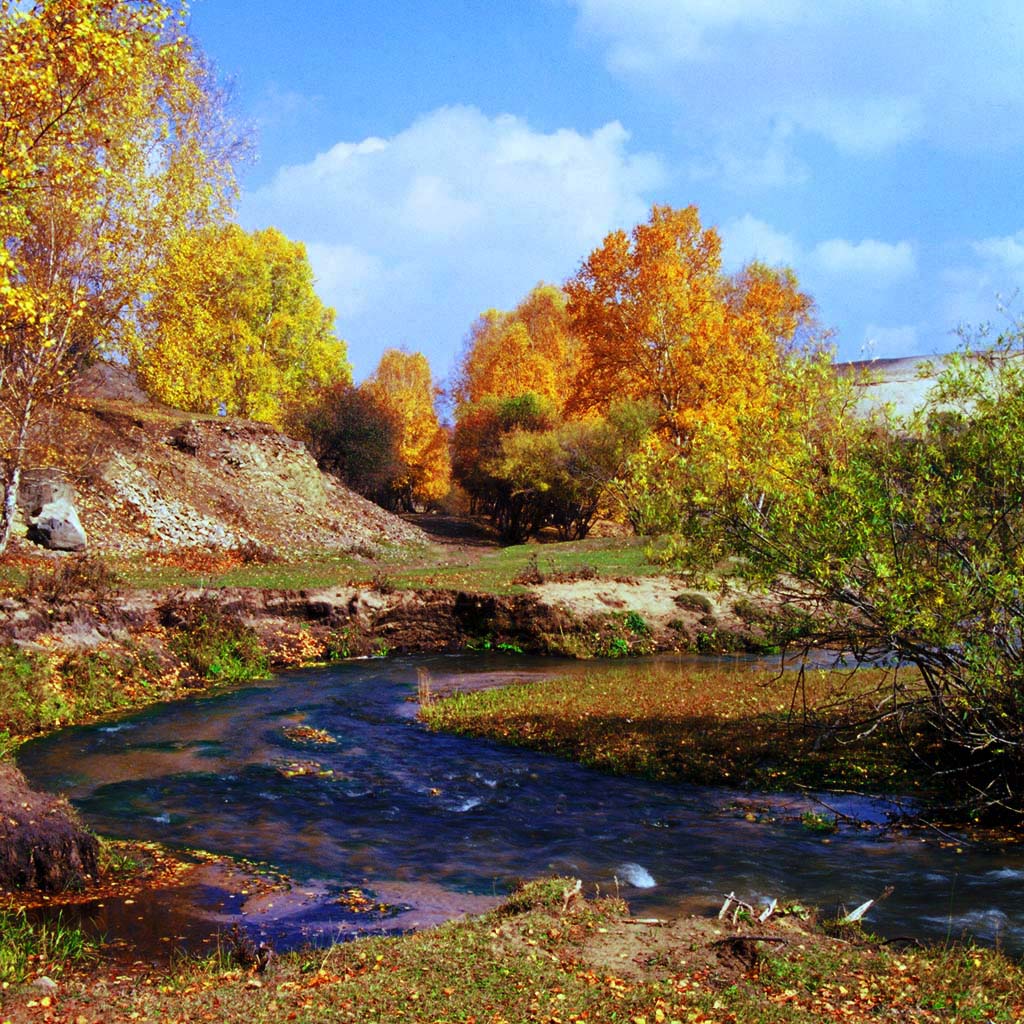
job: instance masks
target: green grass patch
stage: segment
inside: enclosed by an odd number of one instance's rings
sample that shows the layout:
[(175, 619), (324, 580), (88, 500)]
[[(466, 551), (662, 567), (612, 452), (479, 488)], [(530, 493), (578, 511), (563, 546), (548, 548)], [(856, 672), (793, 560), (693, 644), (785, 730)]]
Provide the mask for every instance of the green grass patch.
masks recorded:
[(645, 576), (665, 574), (664, 567), (648, 563), (643, 538), (589, 538), (582, 541), (518, 545), (492, 550), (469, 562), (407, 566), (396, 564), (389, 570), (396, 589), (448, 589), (493, 594), (524, 593), (529, 582), (556, 581), (560, 579), (585, 579)]
[(169, 641), (170, 648), (204, 679), (230, 683), (262, 678), (269, 674), (269, 659), (255, 630), (245, 625), (236, 617), (225, 612), (212, 601), (198, 601), (179, 605), (169, 612), (175, 623), (175, 630)]
[(84, 933), (79, 927), (68, 924), (59, 913), (52, 919), (40, 922), (30, 922), (25, 911), (0, 912), (0, 983), (15, 984), (37, 975), (59, 975), (70, 965), (79, 965), (96, 957), (98, 942)]
[(648, 562), (643, 538), (589, 538), (583, 541), (517, 545), (459, 559), (448, 549), (427, 545), (390, 545), (371, 555), (330, 552), (301, 552), (269, 558), (252, 557), (246, 552), (196, 550), (125, 558), (92, 558), (69, 562), (70, 569), (0, 561), (0, 590), (12, 593), (60, 589), (63, 595), (102, 597), (116, 587), (122, 589), (222, 588), (299, 589), (354, 586), (370, 589), (413, 590), (443, 589), (498, 594), (523, 592), (530, 580), (612, 578), (664, 574), (665, 567)]
[(17, 746), (18, 738), (61, 726), (83, 722), (108, 713), (129, 708), (171, 695), (175, 687), (162, 679), (160, 663), (147, 648), (123, 642), (116, 650), (102, 648), (59, 651), (24, 649), (11, 644), (0, 646), (0, 757), (6, 756)]
[(882, 671), (862, 670), (856, 674), (809, 671), (802, 685), (796, 673), (782, 674), (660, 664), (625, 668), (451, 696), (422, 709), (421, 716), (431, 728), (481, 736), (549, 752), (613, 772), (713, 784), (745, 785), (768, 789), (789, 789), (800, 785), (880, 791), (905, 791), (926, 781), (911, 774), (915, 767), (899, 738), (883, 728), (853, 743), (872, 698), (886, 680)]

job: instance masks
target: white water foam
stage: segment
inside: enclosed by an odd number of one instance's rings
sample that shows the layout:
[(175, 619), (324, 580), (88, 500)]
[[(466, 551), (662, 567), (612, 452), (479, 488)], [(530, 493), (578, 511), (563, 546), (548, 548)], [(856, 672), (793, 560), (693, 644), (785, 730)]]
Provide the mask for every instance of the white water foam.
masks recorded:
[(633, 862), (627, 862), (618, 866), (615, 876), (633, 887), (644, 889), (656, 887), (657, 883), (651, 874), (642, 866)]

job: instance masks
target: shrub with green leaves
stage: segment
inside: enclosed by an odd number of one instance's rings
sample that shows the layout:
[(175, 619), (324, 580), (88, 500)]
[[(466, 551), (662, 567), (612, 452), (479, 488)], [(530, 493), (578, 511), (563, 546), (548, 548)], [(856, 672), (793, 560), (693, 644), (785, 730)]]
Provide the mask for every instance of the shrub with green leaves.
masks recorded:
[(877, 714), (907, 723), (907, 737), (938, 770), (956, 773), (964, 810), (1024, 815), (1024, 330), (1018, 330), (986, 351), (952, 355), (922, 407), (908, 419), (832, 420), (829, 430), (806, 430), (801, 446), (773, 476), (762, 464), (755, 480), (735, 473), (726, 486), (692, 503), (679, 553), (693, 566), (718, 564), (727, 555), (740, 555), (734, 566), (749, 581), (818, 609), (816, 638), (853, 650), (863, 659), (890, 658), (917, 668), (901, 676)]
[(176, 628), (170, 642), (171, 648), (195, 671), (204, 678), (227, 682), (238, 682), (262, 677), (268, 675), (269, 661), (256, 631), (211, 602), (196, 602), (172, 608), (170, 615)]

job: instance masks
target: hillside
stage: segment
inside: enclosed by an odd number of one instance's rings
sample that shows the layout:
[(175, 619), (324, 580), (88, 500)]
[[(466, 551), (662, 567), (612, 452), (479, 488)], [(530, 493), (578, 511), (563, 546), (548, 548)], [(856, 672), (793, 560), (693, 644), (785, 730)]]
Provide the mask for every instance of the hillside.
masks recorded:
[(101, 397), (110, 393), (88, 378), (72, 405), (46, 428), (50, 438), (36, 464), (61, 468), (76, 491), (76, 504), (92, 551), (127, 555), (191, 548), (347, 551), (372, 555), (384, 545), (426, 541), (422, 532), (348, 489), (335, 478), (321, 473), (305, 446), (266, 425), (232, 418), (194, 416), (147, 402), (127, 384), (113, 390), (123, 397)]

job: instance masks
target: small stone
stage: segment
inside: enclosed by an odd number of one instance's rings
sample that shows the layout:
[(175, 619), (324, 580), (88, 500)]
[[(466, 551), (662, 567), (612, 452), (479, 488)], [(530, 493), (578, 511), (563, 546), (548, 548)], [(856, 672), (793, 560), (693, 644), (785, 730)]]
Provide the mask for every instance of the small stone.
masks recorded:
[(58, 989), (57, 983), (47, 976), (41, 976), (33, 980), (30, 987), (38, 991), (54, 994)]

